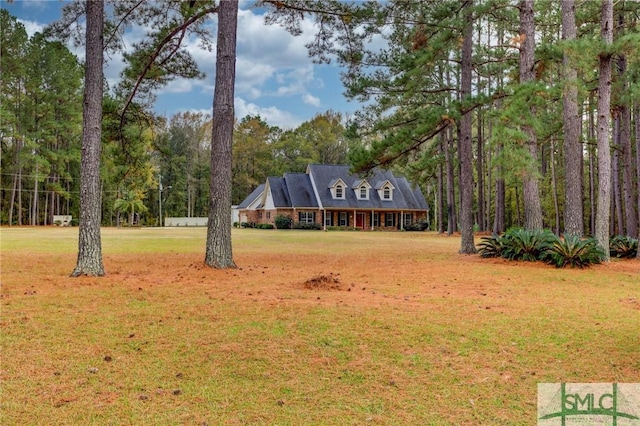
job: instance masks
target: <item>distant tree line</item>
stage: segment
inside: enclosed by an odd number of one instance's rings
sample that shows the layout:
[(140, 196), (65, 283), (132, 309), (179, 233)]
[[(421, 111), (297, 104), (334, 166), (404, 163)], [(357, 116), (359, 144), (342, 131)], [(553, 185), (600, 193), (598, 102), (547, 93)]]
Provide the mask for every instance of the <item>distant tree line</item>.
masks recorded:
[[(2, 32), (0, 66), (0, 139), (1, 143), (0, 222), (4, 225), (53, 225), (53, 215), (72, 215), (76, 224), (79, 216), (82, 115), (83, 65), (61, 42), (47, 40), (41, 33), (29, 38), (23, 25), (3, 8), (0, 12)], [(212, 120), (210, 114), (186, 112), (168, 118), (154, 117), (150, 110), (145, 111), (146, 120), (140, 121), (133, 114), (126, 117), (123, 129), (120, 114), (124, 101), (107, 93), (102, 102), (102, 144), (100, 170), (101, 220), (103, 225), (112, 226), (135, 222), (157, 226), (161, 195), (163, 216), (203, 217), (208, 215)], [(284, 130), (268, 124), (259, 116), (246, 116), (234, 125), (232, 202), (237, 204), (268, 176), (279, 176), (286, 172), (304, 172), (307, 163), (347, 163), (348, 145), (344, 132), (344, 117), (339, 113), (328, 111), (292, 129)]]
[[(509, 1), (505, 0), (350, 2), (292, 0), (263, 2), (269, 23), (282, 25), (298, 35), (300, 18), (311, 16), (320, 24), (316, 39), (308, 47), (318, 62), (336, 61), (342, 66), (346, 95), (366, 105), (352, 118), (328, 111), (290, 131), (271, 126), (260, 117), (244, 117), (234, 123), (231, 201), (237, 203), (268, 176), (303, 170), (308, 162), (349, 163), (362, 172), (375, 166), (392, 167), (418, 182), (429, 199), (435, 231), (463, 234), (462, 252), (474, 252), (473, 241), (468, 238), (476, 230), (500, 233), (513, 226), (551, 229), (557, 234), (617, 234), (637, 237), (640, 221), (640, 39), (638, 29), (639, 3), (634, 1), (564, 2)], [(5, 224), (50, 224), (53, 213), (77, 215), (82, 83), (82, 68), (65, 47), (38, 34), (29, 39), (20, 23), (2, 10), (2, 49), (0, 83), (2, 160), (0, 220)], [(101, 175), (102, 223), (112, 225), (131, 216), (115, 207), (134, 204), (116, 201), (139, 198), (147, 210), (142, 216), (146, 224), (156, 223), (160, 203), (167, 215), (202, 216), (208, 213), (211, 117), (187, 112), (167, 119), (137, 120), (135, 114), (119, 115), (126, 98), (104, 96)], [(139, 103), (134, 107), (152, 117), (146, 104)]]

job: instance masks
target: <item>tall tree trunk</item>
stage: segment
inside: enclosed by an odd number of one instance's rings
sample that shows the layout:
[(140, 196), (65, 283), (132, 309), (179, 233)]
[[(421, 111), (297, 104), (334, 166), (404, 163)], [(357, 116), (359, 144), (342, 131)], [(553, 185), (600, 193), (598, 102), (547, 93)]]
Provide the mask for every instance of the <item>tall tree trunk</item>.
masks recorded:
[(38, 224), (38, 219), (37, 221), (38, 213), (38, 169), (37, 156), (36, 158), (35, 172), (34, 183), (34, 191), (32, 203), (31, 218), (31, 225), (34, 226)]
[[(604, 260), (609, 261), (609, 230), (611, 194), (611, 159), (609, 138), (610, 134), (609, 124), (611, 89), (611, 54), (604, 50), (599, 56), (598, 112), (597, 135), (598, 161), (598, 194), (596, 212), (596, 225), (595, 236), (604, 254)], [(613, 41), (613, 5), (612, 0), (602, 0), (601, 36), (607, 48)]]
[[(485, 179), (487, 172), (485, 169), (485, 136), (484, 129), (485, 121), (483, 108), (478, 108), (477, 121), (477, 171), (478, 181), (477, 185), (478, 191), (478, 223), (480, 231), (486, 231), (488, 228), (487, 209), (487, 201), (489, 197), (485, 188), (486, 183), (490, 182), (490, 178)], [(482, 25), (478, 25), (478, 43), (479, 49), (482, 45)], [(482, 85), (482, 79), (478, 72), (477, 79), (477, 90), (483, 94)], [(487, 40), (489, 40), (491, 29), (490, 22), (487, 22)], [(491, 77), (487, 76), (487, 84), (490, 92)]]
[[(537, 174), (533, 168), (537, 169), (538, 157), (537, 138), (535, 130), (531, 124), (525, 124), (522, 129), (527, 138), (525, 142), (530, 157), (531, 163), (529, 170), (525, 171), (523, 179), (523, 193), (525, 217), (525, 228), (532, 230), (540, 230), (543, 228), (542, 213)], [(519, 5), (520, 13), (520, 30), (521, 36), (520, 59), (520, 83), (525, 84), (535, 80), (534, 62), (535, 36), (533, 0), (521, 0)], [(535, 116), (536, 112), (534, 107), (531, 107), (531, 117)]]
[[(631, 110), (628, 104), (622, 102), (619, 106), (620, 117), (619, 138), (619, 147), (621, 151), (623, 204), (624, 208), (625, 235), (634, 237), (637, 235), (638, 223), (636, 208), (636, 201), (633, 180), (633, 157), (631, 139)], [(618, 57), (618, 63), (619, 77), (622, 82), (622, 89), (623, 93), (628, 93), (628, 85), (626, 81), (626, 74), (627, 62), (625, 54), (621, 53)], [(624, 25), (623, 16), (621, 12), (619, 20), (620, 27)]]
[[(443, 176), (444, 174), (443, 165), (440, 161), (437, 170), (438, 187), (437, 194), (437, 229), (438, 233), (444, 233), (444, 180)], [(439, 153), (441, 157), (445, 152), (444, 136), (444, 132), (441, 132), (439, 136)]]
[(589, 153), (589, 199), (590, 211), (589, 234), (595, 235), (596, 199), (596, 190), (595, 177), (596, 173), (595, 166), (596, 161), (595, 157), (596, 149), (593, 145), (593, 141), (595, 141), (596, 137), (593, 101), (593, 96), (589, 96), (589, 111), (588, 115), (589, 119), (588, 128), (588, 139), (590, 143), (588, 151)]
[(483, 118), (482, 109), (479, 107), (477, 117), (478, 122), (477, 127), (477, 171), (478, 181), (477, 185), (478, 191), (478, 226), (481, 231), (486, 231), (487, 227), (486, 222), (485, 202), (484, 179), (485, 175), (484, 158), (484, 151)]
[[(637, 191), (638, 195), (637, 200), (637, 206), (638, 220), (639, 226), (640, 224), (640, 105), (636, 102), (634, 111), (635, 129), (635, 141), (636, 163), (636, 175)], [(637, 235), (636, 233), (636, 238), (640, 239), (640, 226)], [(640, 249), (637, 249), (637, 258), (640, 259)]]
[(452, 235), (457, 229), (457, 223), (455, 203), (455, 184), (453, 160), (453, 147), (452, 138), (450, 134), (450, 127), (446, 131), (447, 134), (445, 143), (446, 145), (445, 159), (447, 187), (447, 234)]
[[(566, 51), (563, 55), (564, 85), (563, 109), (565, 188), (564, 230), (569, 234), (583, 235), (584, 229), (582, 175), (582, 147), (579, 140), (580, 130), (580, 122), (578, 109), (577, 72), (570, 60), (569, 55)], [(572, 40), (576, 39), (575, 0), (563, 0), (562, 5), (562, 40)]]
[(620, 176), (620, 153), (619, 149), (620, 145), (620, 116), (617, 115), (614, 120), (613, 133), (612, 139), (614, 142), (611, 167), (612, 203), (611, 230), (611, 235), (618, 234), (625, 234), (624, 217), (623, 213), (622, 198)]
[(18, 189), (19, 172), (17, 170), (13, 177), (13, 181), (11, 197), (10, 201), (9, 214), (8, 218), (9, 222), (9, 226), (12, 226), (13, 222), (13, 213), (15, 205), (16, 196)]
[[(460, 254), (473, 254), (477, 252), (474, 241), (473, 200), (474, 193), (473, 176), (472, 116), (472, 111), (467, 111), (461, 116), (459, 128), (459, 139), (460, 143), (459, 156), (461, 177), (460, 182), (461, 202), (460, 215), (461, 243)], [(465, 27), (463, 36), (461, 74), (461, 83), (460, 98), (463, 103), (471, 96), (472, 74), (473, 19), (471, 10), (474, 1), (470, 0), (465, 7)]]
[(82, 275), (103, 276), (104, 272), (102, 257), (100, 228), (101, 222), (101, 200), (99, 171), (100, 167), (101, 133), (103, 87), (103, 28), (104, 0), (89, 0), (87, 4), (85, 82), (83, 108), (83, 123), (81, 157), (80, 204), (78, 259), (76, 267), (71, 276), (76, 277)]
[(551, 140), (550, 157), (550, 163), (552, 183), (553, 198), (554, 206), (554, 210), (555, 224), (554, 231), (557, 235), (560, 234), (560, 217), (558, 197), (558, 191), (556, 175), (555, 158), (555, 143), (553, 139)]
[(238, 4), (237, 0), (220, 1), (218, 20), (216, 69), (215, 89), (213, 107), (213, 123), (211, 153), (210, 197), (205, 262), (209, 266), (217, 268), (236, 268), (232, 254), (231, 227), (231, 194), (232, 172), (232, 144), (234, 120), (234, 95)]

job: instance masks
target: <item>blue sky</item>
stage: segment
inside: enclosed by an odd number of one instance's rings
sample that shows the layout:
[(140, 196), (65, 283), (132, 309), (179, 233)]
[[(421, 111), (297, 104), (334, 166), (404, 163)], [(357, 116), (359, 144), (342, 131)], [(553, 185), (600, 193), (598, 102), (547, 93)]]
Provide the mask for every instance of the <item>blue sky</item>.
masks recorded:
[[(242, 118), (248, 114), (261, 116), (267, 123), (284, 128), (292, 128), (330, 109), (348, 115), (357, 110), (357, 104), (346, 100), (343, 95), (344, 90), (339, 77), (340, 71), (336, 64), (322, 65), (313, 64), (304, 45), (316, 34), (314, 24), (308, 18), (302, 22), (303, 34), (297, 37), (292, 36), (279, 26), (267, 26), (259, 12), (248, 7), (254, 2), (246, 1), (239, 12), (238, 21), (235, 104), (237, 118)], [(176, 80), (159, 92), (155, 106), (156, 113), (167, 116), (184, 111), (202, 111), (211, 114), (215, 68), (215, 53), (199, 48), (197, 40), (189, 40), (189, 49), (206, 75), (205, 80)], [(17, 17), (25, 26), (29, 35), (41, 30), (48, 23), (59, 18), (64, 1), (56, 0), (16, 0), (12, 2), (0, 0), (1, 7)], [(116, 82), (123, 65), (118, 57), (113, 57), (105, 70), (105, 75), (110, 83)], [(70, 47), (79, 57), (84, 54), (83, 49), (76, 50)], [(130, 33), (130, 37), (135, 37), (135, 33)]]

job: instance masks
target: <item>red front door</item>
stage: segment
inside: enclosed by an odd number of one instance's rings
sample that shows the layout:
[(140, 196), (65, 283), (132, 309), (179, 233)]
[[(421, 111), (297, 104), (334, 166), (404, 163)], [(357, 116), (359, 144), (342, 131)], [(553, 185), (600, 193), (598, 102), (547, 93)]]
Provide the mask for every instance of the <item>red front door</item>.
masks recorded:
[(361, 213), (360, 212), (356, 213), (356, 227), (359, 228), (364, 229), (365, 219), (365, 213)]

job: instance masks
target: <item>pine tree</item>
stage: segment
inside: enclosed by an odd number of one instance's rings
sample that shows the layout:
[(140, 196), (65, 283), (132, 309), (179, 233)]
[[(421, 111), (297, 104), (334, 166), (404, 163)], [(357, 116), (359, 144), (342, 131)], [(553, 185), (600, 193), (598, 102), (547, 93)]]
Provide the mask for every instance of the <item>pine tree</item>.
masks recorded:
[[(564, 82), (563, 108), (564, 138), (565, 197), (564, 227), (566, 233), (582, 236), (584, 231), (583, 214), (582, 165), (583, 160), (582, 153), (582, 146), (579, 139), (580, 133), (580, 124), (578, 110), (577, 72), (571, 60), (569, 53), (565, 50), (563, 54)], [(562, 37), (564, 41), (572, 41), (576, 39), (575, 0), (564, 0), (562, 4)]]
[[(522, 127), (522, 131), (525, 136), (525, 145), (529, 154), (531, 163), (524, 174), (523, 191), (525, 218), (525, 228), (531, 230), (541, 230), (543, 226), (537, 171), (538, 154), (537, 137), (534, 127), (526, 122)], [(521, 85), (535, 82), (535, 72), (534, 67), (535, 55), (535, 30), (533, 0), (521, 0), (519, 4), (520, 16), (520, 61), (519, 68)], [(532, 105), (528, 112), (532, 118), (536, 116), (536, 108)]]
[(71, 275), (75, 277), (83, 275), (101, 276), (105, 274), (102, 257), (100, 225), (101, 202), (99, 185), (100, 181), (99, 171), (100, 167), (101, 133), (103, 85), (103, 36), (104, 0), (90, 0), (87, 4), (85, 83), (84, 97), (81, 172), (79, 235), (78, 255), (77, 264)]
[(611, 84), (611, 65), (612, 55), (610, 51), (610, 47), (613, 41), (613, 5), (612, 0), (602, 0), (601, 31), (601, 36), (603, 43), (599, 58), (598, 111), (597, 132), (598, 178), (599, 183), (597, 197), (595, 236), (604, 253), (605, 260), (609, 261), (609, 233), (611, 190), (611, 159), (609, 137), (610, 139), (610, 122), (609, 118), (610, 110)]
[(209, 212), (205, 258), (205, 263), (211, 267), (220, 268), (235, 268), (232, 253), (230, 211), (231, 207), (232, 159), (232, 145), (234, 118), (234, 96), (238, 1), (234, 0), (221, 1), (218, 16), (218, 29), (215, 88), (213, 107), (213, 127), (211, 149), (211, 167)]

